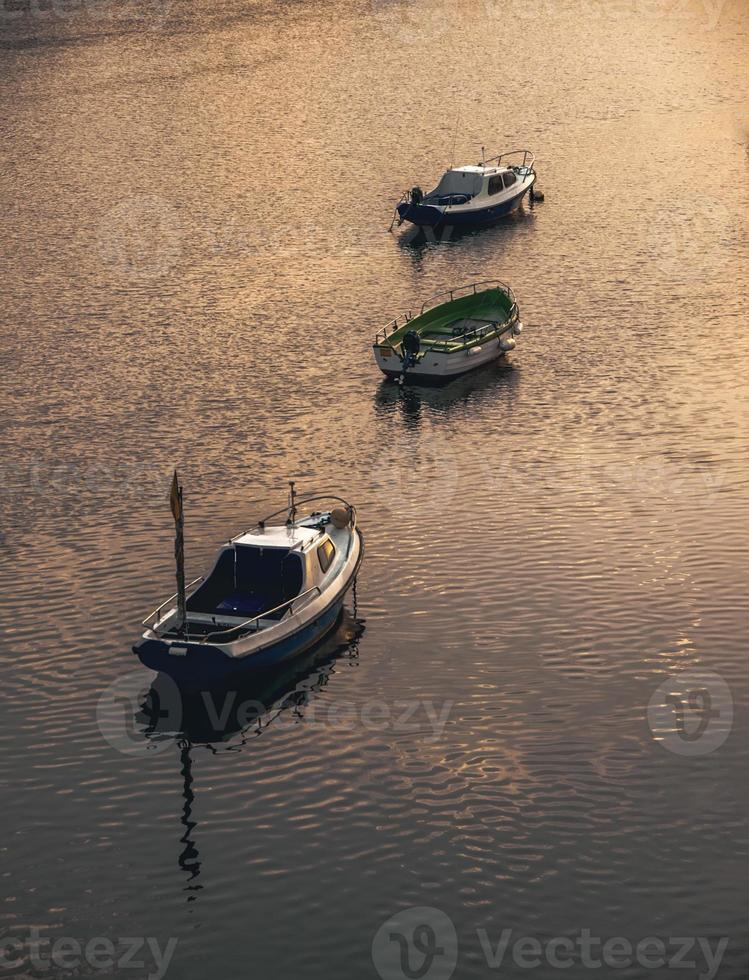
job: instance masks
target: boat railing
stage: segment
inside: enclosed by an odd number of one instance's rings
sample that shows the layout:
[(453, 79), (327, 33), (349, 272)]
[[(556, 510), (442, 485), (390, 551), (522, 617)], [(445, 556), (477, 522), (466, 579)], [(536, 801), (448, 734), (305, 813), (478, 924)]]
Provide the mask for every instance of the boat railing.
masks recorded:
[(480, 287), (488, 288), (495, 287), (499, 287), (511, 300), (514, 306), (516, 303), (515, 296), (510, 286), (499, 280), (487, 280), (456, 287), (434, 295), (425, 300), (421, 307), (420, 314), (422, 314), (428, 310), (445, 302), (449, 299), (451, 301), (464, 295), (476, 294)]
[[(507, 316), (503, 321), (487, 321), (494, 323), (494, 334), (491, 330), (480, 334), (478, 328), (470, 328), (450, 338), (452, 342), (462, 341), (468, 347), (485, 341), (492, 336), (499, 336), (511, 329), (514, 323), (519, 318), (519, 308), (514, 301)], [(419, 359), (432, 352), (439, 352), (444, 350), (444, 341), (438, 341), (420, 349)]]
[[(164, 608), (178, 597), (179, 593), (175, 593), (166, 600), (142, 621), (142, 625), (147, 627), (152, 628), (151, 622), (153, 619), (153, 627), (157, 626), (161, 621), (160, 613)], [(184, 586), (186, 591), (204, 580), (204, 576), (200, 576)]]
[[(516, 310), (517, 306), (514, 294), (510, 286), (499, 280), (485, 280), (474, 283), (456, 287), (434, 295), (425, 300), (420, 309), (418, 316), (446, 301), (451, 301), (464, 295), (476, 294), (481, 287), (487, 288), (498, 287), (510, 298), (512, 305), (510, 316)], [(414, 314), (410, 310), (395, 318), (378, 331), (375, 338), (375, 346), (389, 346), (394, 349), (394, 345), (388, 343), (390, 337), (414, 318)]]
[(320, 586), (316, 585), (309, 589), (269, 610), (241, 623), (223, 630), (211, 633), (199, 639), (198, 643), (222, 642), (222, 638), (227, 638), (233, 634), (239, 634), (243, 632), (249, 632), (254, 623), (256, 633), (259, 628), (260, 620), (267, 618), (290, 607), (299, 600), (314, 593), (321, 594)]
[(413, 319), (413, 314), (410, 310), (401, 314), (385, 325), (382, 329), (377, 332), (375, 339), (375, 345), (385, 345), (389, 337), (400, 329)]
[(532, 170), (535, 160), (535, 156), (532, 151), (525, 149), (519, 149), (517, 150), (507, 151), (496, 156), (483, 161), (484, 165), (495, 163), (500, 167), (504, 159), (522, 154), (523, 156), (523, 162), (521, 166), (525, 169)]
[[(345, 499), (337, 495), (329, 493), (321, 494), (308, 494), (295, 499), (295, 506), (298, 507), (303, 504), (319, 500), (336, 501), (343, 504), (350, 514), (351, 534), (346, 555), (348, 559), (354, 538), (354, 533), (357, 527), (357, 514), (356, 507)], [(271, 519), (290, 513), (287, 506), (278, 510), (260, 520), (247, 531), (241, 533), (229, 540), (232, 543), (250, 531), (257, 529), (263, 529)], [(291, 527), (289, 520), (287, 524)]]
[[(318, 500), (336, 501), (344, 505), (350, 516), (350, 524), (351, 532), (345, 558), (349, 557), (353, 543), (357, 526), (357, 514), (355, 506), (340, 496), (329, 493), (309, 494), (296, 498), (296, 506)], [(223, 631), (215, 632), (206, 637), (196, 638), (201, 643), (206, 642), (211, 638), (241, 630), (265, 617), (276, 613), (316, 591), (321, 594), (320, 586), (314, 586), (304, 592), (269, 610), (243, 623), (230, 627)], [(179, 593), (175, 593), (163, 602), (143, 620), (142, 625), (151, 630), (156, 630), (163, 620), (162, 611), (178, 597)], [(264, 518), (250, 529), (263, 528), (268, 521), (289, 511), (287, 506)], [(205, 576), (199, 576), (185, 586), (186, 597), (189, 598), (189, 590), (205, 580)], [(231, 544), (248, 531), (229, 539)], [(193, 638), (186, 632), (184, 639), (189, 641)], [(300, 522), (295, 522), (294, 526), (299, 526)]]
[[(295, 502), (297, 508), (303, 504), (319, 500), (336, 501), (343, 504), (351, 515), (351, 520), (352, 530), (356, 528), (356, 522), (357, 518), (355, 506), (343, 498), (337, 495), (329, 493), (312, 494), (296, 497)], [(275, 511), (258, 521), (247, 531), (242, 532), (231, 539), (232, 543), (245, 534), (258, 528), (262, 529), (271, 520), (284, 514), (288, 514), (288, 506)]]

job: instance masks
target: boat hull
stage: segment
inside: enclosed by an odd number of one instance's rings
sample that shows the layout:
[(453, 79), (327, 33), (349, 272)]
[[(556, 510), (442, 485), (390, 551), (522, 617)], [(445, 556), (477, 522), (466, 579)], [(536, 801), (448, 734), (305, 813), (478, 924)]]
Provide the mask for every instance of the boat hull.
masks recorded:
[(356, 558), (346, 579), (325, 606), (315, 610), (314, 616), (293, 631), (274, 640), (272, 628), (251, 636), (260, 638), (260, 645), (246, 652), (241, 651), (242, 640), (224, 645), (163, 639), (146, 634), (132, 649), (146, 667), (169, 675), (181, 686), (194, 688), (219, 683), (253, 672), (272, 669), (306, 652), (324, 638), (337, 623), (347, 594), (354, 584), (363, 556), (364, 547), (361, 532), (357, 529), (355, 533), (358, 546)]
[(446, 208), (423, 204), (415, 205), (404, 203), (398, 205), (397, 209), (400, 221), (407, 221), (419, 227), (428, 227), (434, 229), (442, 227), (450, 227), (463, 230), (490, 226), (507, 216), (517, 209), (535, 181), (535, 175), (517, 195), (496, 204), (482, 208), (468, 206), (457, 206)]
[[(407, 370), (404, 381), (408, 383), (425, 384), (439, 384), (444, 383), (497, 359), (506, 356), (508, 352), (502, 349), (499, 339), (495, 338), (469, 350), (446, 354), (440, 353), (427, 353), (421, 361)], [(387, 356), (387, 350), (376, 346), (374, 352), (377, 365), (386, 376), (395, 380), (400, 379), (402, 372), (402, 362), (395, 352)]]
[(219, 683), (252, 671), (267, 670), (278, 666), (304, 653), (325, 637), (336, 624), (341, 613), (344, 600), (343, 596), (321, 615), (295, 634), (243, 658), (228, 657), (217, 645), (186, 643), (176, 648), (184, 652), (177, 656), (173, 653), (174, 645), (161, 640), (143, 639), (133, 648), (143, 664), (150, 669), (167, 674), (183, 686), (195, 686)]

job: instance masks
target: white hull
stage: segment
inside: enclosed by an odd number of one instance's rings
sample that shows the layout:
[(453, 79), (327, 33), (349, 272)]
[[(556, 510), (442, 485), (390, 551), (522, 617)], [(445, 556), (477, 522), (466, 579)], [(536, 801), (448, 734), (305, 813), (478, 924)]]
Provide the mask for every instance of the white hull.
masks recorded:
[[(447, 379), (458, 376), (506, 355), (507, 351), (502, 348), (500, 339), (495, 337), (479, 345), (452, 353), (445, 353), (437, 351), (428, 351), (417, 364), (408, 368), (407, 375), (408, 379)], [(394, 352), (387, 356), (388, 352), (387, 348), (375, 347), (374, 352), (377, 365), (384, 373), (394, 376), (401, 374), (402, 366), (401, 358)]]

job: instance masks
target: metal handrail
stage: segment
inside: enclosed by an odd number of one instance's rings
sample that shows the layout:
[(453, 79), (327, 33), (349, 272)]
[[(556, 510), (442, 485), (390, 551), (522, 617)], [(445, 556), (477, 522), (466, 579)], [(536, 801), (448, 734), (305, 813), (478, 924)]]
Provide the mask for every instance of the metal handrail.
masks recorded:
[(467, 339), (472, 331), (467, 331), (448, 340), (432, 342), (429, 346), (421, 349), (417, 359), (420, 360), (429, 353), (442, 351), (446, 343), (455, 342), (462, 337), (464, 341), (464, 348), (468, 349), (491, 338), (492, 335), (498, 337), (510, 330), (519, 316), (519, 309), (515, 301), (509, 312), (507, 319), (501, 322), (487, 321), (495, 324), (495, 329), (479, 336), (472, 337), (470, 341)]
[(446, 344), (457, 342), (461, 337), (463, 341), (463, 347), (467, 350), (476, 345), (485, 342), (493, 336), (498, 337), (510, 330), (519, 318), (519, 307), (514, 301), (505, 321), (486, 321), (495, 325), (495, 330), (467, 339), (474, 331), (467, 331), (444, 340), (434, 341), (427, 346), (421, 348), (416, 361), (422, 360), (428, 354), (435, 352), (443, 352)]
[[(486, 280), (457, 287), (434, 295), (425, 300), (417, 317), (421, 315), (426, 311), (427, 307), (431, 308), (439, 304), (433, 301), (449, 296), (450, 300), (454, 300), (454, 295), (462, 290), (471, 290), (475, 295), (479, 286), (499, 286), (513, 302), (513, 308), (517, 306), (516, 296), (510, 286), (499, 280)], [(389, 346), (395, 351), (395, 346), (386, 343), (390, 337), (414, 318), (413, 314), (410, 310), (405, 313), (401, 314), (386, 324), (375, 336), (375, 346)]]
[(211, 633), (200, 639), (198, 643), (216, 642), (217, 638), (243, 630), (250, 625), (270, 616), (275, 613), (291, 605), (298, 600), (314, 592), (321, 594), (321, 590), (319, 586), (315, 585), (304, 592), (271, 609), (264, 612), (253, 618), (222, 631)]
[[(496, 156), (483, 161), (484, 165), (488, 163), (496, 162), (499, 167), (503, 158), (523, 153), (523, 162), (522, 167), (532, 169), (536, 157), (532, 151), (525, 149), (516, 149), (518, 150), (506, 151)], [(530, 157), (530, 163), (527, 163), (528, 157)]]
[[(297, 505), (310, 502), (316, 500), (334, 500), (344, 504), (351, 516), (351, 534), (349, 540), (349, 545), (347, 549), (346, 558), (349, 556), (357, 525), (357, 512), (355, 506), (341, 497), (333, 494), (324, 493), (326, 494), (317, 494), (307, 495), (297, 500)], [(264, 526), (267, 521), (286, 512), (285, 508), (271, 514), (257, 523), (255, 527)]]
[(499, 286), (515, 304), (516, 300), (513, 292), (510, 286), (499, 280), (485, 280), (470, 284), (462, 285), (433, 295), (425, 300), (421, 308), (420, 314), (422, 314), (428, 309), (441, 304), (433, 302), (449, 295), (451, 301), (455, 294), (463, 290), (468, 290), (472, 289), (474, 295), (477, 291), (477, 287), (484, 286)]
[[(149, 622), (153, 617), (158, 615), (165, 606), (176, 599), (179, 593), (176, 593), (167, 599), (142, 621), (142, 625), (148, 626)], [(185, 586), (185, 592), (190, 588), (203, 580), (205, 576), (199, 576)], [(158, 625), (160, 618), (155, 621), (154, 625)]]
[[(333, 494), (325, 493), (308, 495), (297, 498), (296, 506), (316, 500), (334, 500), (344, 504), (351, 514), (352, 524), (352, 529), (356, 527), (356, 507), (341, 497)], [(278, 510), (256, 522), (249, 530), (261, 527), (274, 518), (288, 512), (288, 506)], [(230, 539), (232, 543), (249, 531), (244, 531)], [(298, 526), (300, 522), (296, 522), (294, 526)]]
[(375, 338), (375, 345), (383, 345), (389, 336), (396, 332), (401, 326), (405, 326), (413, 318), (413, 314), (410, 310), (400, 314), (377, 332)]

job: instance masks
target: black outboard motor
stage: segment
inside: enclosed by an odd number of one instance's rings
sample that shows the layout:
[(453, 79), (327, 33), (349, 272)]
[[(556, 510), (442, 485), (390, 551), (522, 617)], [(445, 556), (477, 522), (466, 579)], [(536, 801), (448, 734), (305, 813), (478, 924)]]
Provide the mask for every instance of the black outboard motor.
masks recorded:
[(402, 341), (403, 356), (402, 369), (399, 381), (402, 385), (405, 378), (406, 371), (417, 363), (421, 345), (419, 333), (413, 329), (406, 332)]
[(410, 194), (411, 200), (411, 204), (418, 206), (422, 202), (424, 195), (422, 189), (418, 186), (414, 186), (411, 190)]
[(412, 363), (415, 363), (415, 358), (420, 351), (420, 338), (419, 334), (416, 330), (412, 329), (405, 333), (402, 341), (404, 352), (413, 358)]

